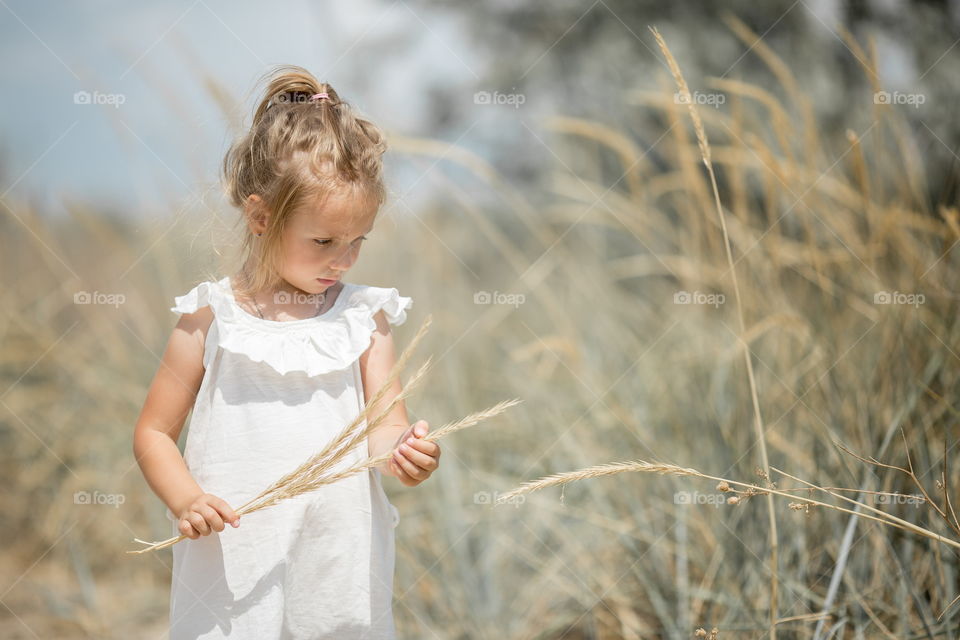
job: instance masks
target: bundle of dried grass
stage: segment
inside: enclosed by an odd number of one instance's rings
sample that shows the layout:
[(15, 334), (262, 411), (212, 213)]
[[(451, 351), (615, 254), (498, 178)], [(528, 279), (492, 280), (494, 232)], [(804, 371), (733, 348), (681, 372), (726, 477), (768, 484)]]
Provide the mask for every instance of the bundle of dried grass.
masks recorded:
[[(432, 317), (428, 316), (410, 343), (398, 359), (386, 380), (371, 400), (351, 423), (321, 451), (309, 458), (297, 468), (279, 479), (259, 494), (235, 510), (239, 517), (274, 505), (281, 501), (315, 490), (320, 487), (375, 467), (390, 459), (393, 452), (371, 457), (344, 470), (331, 472), (339, 463), (374, 430), (378, 427), (400, 401), (408, 397), (425, 376), (430, 367), (430, 358), (425, 361), (403, 388), (374, 419), (364, 424), (372, 408), (377, 406), (393, 383), (398, 377), (432, 322)], [(428, 441), (436, 441), (454, 432), (477, 424), (501, 413), (522, 400), (514, 399), (499, 403), (485, 410), (471, 414), (459, 420), (445, 424), (422, 438)], [(166, 548), (184, 540), (188, 536), (180, 535), (163, 541), (151, 542), (135, 538), (135, 542), (148, 546), (127, 553), (139, 554)]]

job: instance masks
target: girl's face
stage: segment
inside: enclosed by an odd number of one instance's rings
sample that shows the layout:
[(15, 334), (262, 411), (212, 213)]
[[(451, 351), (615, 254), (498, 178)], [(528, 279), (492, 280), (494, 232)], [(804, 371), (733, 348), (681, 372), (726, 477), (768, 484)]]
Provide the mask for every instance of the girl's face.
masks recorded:
[(281, 239), (283, 256), (279, 274), (291, 285), (307, 293), (320, 293), (336, 285), (357, 259), (366, 235), (372, 230), (378, 208), (362, 198), (348, 191), (332, 193), (325, 201), (316, 201), (297, 210), (284, 230)]

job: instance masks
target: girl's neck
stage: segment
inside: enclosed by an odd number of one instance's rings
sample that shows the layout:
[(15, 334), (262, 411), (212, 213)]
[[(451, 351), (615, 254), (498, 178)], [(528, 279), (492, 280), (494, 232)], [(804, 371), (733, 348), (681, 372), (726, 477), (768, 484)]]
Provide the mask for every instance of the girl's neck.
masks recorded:
[(281, 292), (285, 292), (292, 295), (303, 292), (300, 289), (291, 285), (285, 280), (281, 278), (278, 283), (273, 285), (273, 287), (267, 286), (252, 290), (253, 279), (250, 275), (252, 271), (250, 265), (245, 264), (237, 274), (238, 288), (242, 288), (249, 296), (264, 294), (268, 296)]
[[(257, 308), (263, 309), (259, 313), (274, 315), (279, 307), (285, 314), (295, 309), (304, 311), (315, 308), (313, 315), (318, 315), (327, 311), (339, 295), (340, 291), (343, 287), (342, 281), (330, 287), (321, 294), (319, 301), (312, 300), (319, 294), (305, 292), (282, 279), (270, 292), (266, 288), (255, 291), (247, 291), (251, 281), (249, 275), (244, 269), (237, 274), (238, 286), (234, 290), (241, 289), (245, 292), (240, 295), (242, 302), (254, 309), (252, 313), (257, 314)], [(306, 302), (288, 304), (269, 302), (280, 292), (287, 293), (291, 301), (302, 300)], [(294, 319), (301, 319), (301, 314), (294, 311)]]

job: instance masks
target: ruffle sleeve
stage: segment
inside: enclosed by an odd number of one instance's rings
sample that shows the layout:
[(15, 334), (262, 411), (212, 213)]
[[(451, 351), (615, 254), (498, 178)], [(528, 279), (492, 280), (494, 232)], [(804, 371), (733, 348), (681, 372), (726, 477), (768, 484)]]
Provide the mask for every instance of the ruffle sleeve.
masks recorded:
[(217, 311), (216, 305), (211, 304), (214, 297), (214, 287), (219, 283), (211, 282), (204, 282), (197, 285), (184, 295), (176, 296), (174, 300), (175, 304), (170, 310), (177, 313), (193, 313), (202, 307), (210, 305)]
[(256, 362), (263, 362), (282, 375), (292, 372), (304, 372), (308, 377), (348, 368), (367, 350), (376, 327), (375, 314), (382, 309), (390, 325), (402, 325), (406, 320), (406, 310), (412, 307), (412, 298), (400, 295), (397, 289), (345, 283), (332, 308), (317, 317), (293, 321), (271, 321), (256, 317), (239, 307), (234, 299), (228, 277), (220, 281), (200, 283), (187, 293), (176, 297), (171, 312), (192, 313), (204, 306), (210, 306), (214, 311), (216, 331), (208, 331), (208, 339), (213, 338), (224, 350), (243, 355)]
[(412, 306), (412, 298), (401, 296), (396, 288), (383, 288), (368, 286), (361, 286), (351, 291), (348, 310), (356, 310), (357, 315), (370, 321), (370, 331), (374, 330), (376, 326), (373, 317), (378, 310), (383, 310), (389, 323), (395, 325), (401, 325), (405, 322), (407, 317), (406, 310)]

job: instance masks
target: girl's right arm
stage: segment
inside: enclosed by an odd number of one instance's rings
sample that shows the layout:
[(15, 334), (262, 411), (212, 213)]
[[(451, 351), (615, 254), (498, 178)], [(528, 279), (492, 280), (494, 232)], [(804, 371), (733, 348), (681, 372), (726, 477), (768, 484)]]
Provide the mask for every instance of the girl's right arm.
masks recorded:
[(187, 416), (193, 406), (204, 374), (203, 357), (206, 334), (213, 320), (213, 313), (210, 307), (203, 307), (193, 314), (182, 314), (169, 339), (158, 370), (149, 389), (145, 403), (136, 424), (133, 441), (133, 452), (146, 480), (152, 489), (178, 519), (180, 532), (192, 538), (223, 530), (225, 521), (237, 526), (239, 518), (226, 502), (216, 496), (204, 492), (191, 475), (177, 446), (177, 442)]

